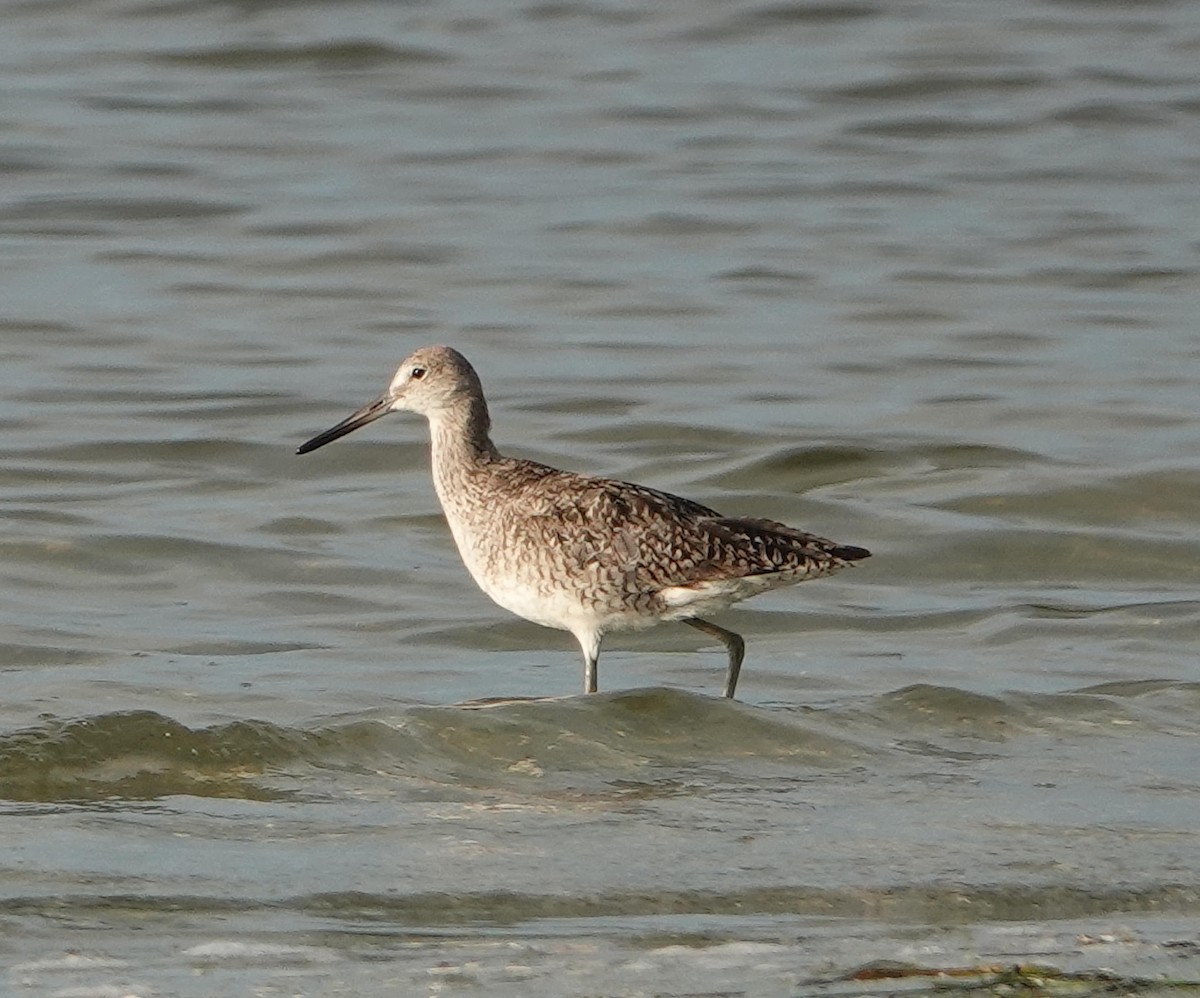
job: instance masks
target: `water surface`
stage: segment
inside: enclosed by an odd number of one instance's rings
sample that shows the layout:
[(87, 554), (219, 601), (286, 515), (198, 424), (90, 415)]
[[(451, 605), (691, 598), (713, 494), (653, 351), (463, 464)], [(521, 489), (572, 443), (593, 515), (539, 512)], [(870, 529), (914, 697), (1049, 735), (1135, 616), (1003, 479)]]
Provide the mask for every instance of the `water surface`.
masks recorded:
[[(10, 4), (0, 38), (0, 424), (4, 630), (0, 634), (0, 964), (13, 994), (753, 994), (925, 991), (938, 968), (983, 991), (1011, 964), (1052, 964), (1078, 987), (1200, 980), (1200, 785), (1195, 774), (1200, 733), (1196, 214), (1200, 17), (1188, 3), (844, 4), (165, 4)], [(875, 552), (855, 571), (741, 605), (721, 620), (748, 637), (739, 703), (718, 698), (725, 654), (687, 627), (609, 638), (590, 699), (572, 638), (507, 616), (475, 590), (454, 551), (429, 482), (424, 426), (398, 416), (302, 459), (293, 448), (378, 393), (403, 355), (426, 342), (452, 342), (480, 368), (503, 450), (679, 492), (724, 511), (787, 521)]]

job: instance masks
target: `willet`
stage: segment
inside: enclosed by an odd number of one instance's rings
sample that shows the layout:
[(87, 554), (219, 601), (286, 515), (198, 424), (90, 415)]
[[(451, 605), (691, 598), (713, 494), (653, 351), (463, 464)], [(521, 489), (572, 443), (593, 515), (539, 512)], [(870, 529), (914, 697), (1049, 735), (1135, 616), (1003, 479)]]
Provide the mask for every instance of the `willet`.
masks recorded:
[(571, 632), (583, 649), (586, 693), (597, 692), (597, 662), (602, 639), (608, 632), (644, 629), (664, 621), (681, 621), (722, 642), (729, 654), (723, 696), (733, 698), (744, 654), (742, 637), (702, 617), (762, 592), (829, 574), (869, 555), (866, 549), (843, 545), (767, 519), (726, 517), (696, 502), (642, 486), (562, 471), (536, 462), (502, 456), (490, 439), (490, 419), (480, 380), (467, 359), (451, 347), (435, 346), (417, 350), (402, 363), (384, 394), (301, 446), (296, 453), (306, 454), (389, 413), (406, 409), (424, 415), (430, 423), (433, 479), (439, 500), (463, 562), (479, 587), (500, 606), (537, 624)]

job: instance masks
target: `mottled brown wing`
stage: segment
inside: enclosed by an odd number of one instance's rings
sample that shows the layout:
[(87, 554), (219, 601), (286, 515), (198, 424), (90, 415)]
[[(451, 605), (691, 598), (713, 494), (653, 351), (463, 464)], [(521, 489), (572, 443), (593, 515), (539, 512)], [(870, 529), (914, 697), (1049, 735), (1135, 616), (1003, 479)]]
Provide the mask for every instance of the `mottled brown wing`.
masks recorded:
[(695, 528), (708, 537), (708, 556), (688, 582), (704, 579), (732, 578), (794, 572), (805, 575), (823, 575), (870, 555), (865, 549), (841, 544), (769, 519), (716, 517), (696, 521)]
[(705, 581), (789, 572), (824, 574), (869, 554), (863, 549), (845, 546), (769, 519), (727, 518), (700, 503), (639, 485), (560, 472), (540, 480), (536, 508), (528, 511), (539, 522), (541, 535), (553, 537), (569, 562), (611, 577), (623, 576), (626, 590), (648, 591)]
[(525, 518), (537, 521), (539, 533), (556, 539), (559, 548), (573, 564), (590, 566), (603, 574), (624, 576), (626, 589), (656, 589), (693, 577), (696, 565), (708, 557), (708, 535), (695, 527), (701, 521), (719, 518), (719, 514), (697, 502), (634, 484), (560, 473), (560, 477), (543, 479)]
[(599, 525), (607, 525), (617, 528), (634, 527), (648, 531), (659, 529), (667, 521), (687, 520), (704, 517), (718, 518), (720, 513), (688, 499), (635, 484), (600, 478), (593, 478), (545, 468), (547, 474), (540, 477), (530, 495), (530, 505), (526, 511), (531, 515), (560, 517), (568, 521), (586, 520)]
[(783, 540), (813, 551), (817, 556), (824, 555), (839, 561), (855, 561), (870, 557), (870, 552), (864, 548), (848, 545), (843, 545), (828, 539), (773, 520), (761, 518), (719, 517), (717, 523), (725, 530), (750, 537), (761, 535), (772, 540)]

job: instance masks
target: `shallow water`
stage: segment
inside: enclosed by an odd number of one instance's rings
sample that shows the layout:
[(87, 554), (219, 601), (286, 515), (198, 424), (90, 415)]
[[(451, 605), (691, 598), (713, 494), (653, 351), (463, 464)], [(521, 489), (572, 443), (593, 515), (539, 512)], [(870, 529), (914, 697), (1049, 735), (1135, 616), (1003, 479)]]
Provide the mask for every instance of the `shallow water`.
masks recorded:
[[(1050, 963), (1084, 987), (1200, 980), (1200, 665), (1200, 506), (1196, 215), (1199, 12), (1179, 3), (857, 4), (160, 4), (10, 4), (0, 36), (0, 425), (4, 630), (0, 634), (0, 990), (24, 994), (819, 994), (933, 990), (930, 976), (879, 976), (887, 960), (995, 993), (994, 967)], [(739, 704), (718, 698), (725, 653), (686, 627), (607, 640), (597, 697), (584, 698), (573, 639), (507, 616), (475, 590), (456, 556), (429, 483), (424, 426), (399, 416), (300, 459), (293, 448), (378, 393), (407, 351), (451, 341), (480, 368), (503, 450), (679, 492), (731, 513), (777, 518), (874, 551), (858, 569), (744, 604), (721, 619), (748, 638)]]

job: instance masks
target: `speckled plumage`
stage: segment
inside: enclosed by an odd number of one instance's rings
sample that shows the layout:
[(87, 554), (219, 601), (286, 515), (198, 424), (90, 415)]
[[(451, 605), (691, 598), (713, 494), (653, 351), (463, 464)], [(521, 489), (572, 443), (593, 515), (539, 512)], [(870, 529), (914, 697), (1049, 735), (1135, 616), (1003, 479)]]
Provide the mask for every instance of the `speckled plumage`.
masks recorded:
[(766, 590), (826, 575), (870, 555), (865, 549), (842, 545), (770, 520), (726, 517), (693, 501), (637, 485), (565, 472), (535, 462), (502, 456), (489, 438), (490, 421), (479, 377), (464, 357), (450, 347), (427, 347), (413, 353), (401, 366), (382, 396), (298, 449), (305, 454), (389, 412), (406, 409), (425, 414), (430, 421), (434, 485), (462, 559), (480, 588), (500, 606), (539, 624), (570, 631), (580, 643), (585, 658), (585, 691), (597, 690), (596, 666), (601, 640), (607, 632), (646, 628), (662, 621), (681, 620), (721, 641), (730, 653), (724, 696), (735, 693), (744, 646), (741, 637), (702, 618)]

